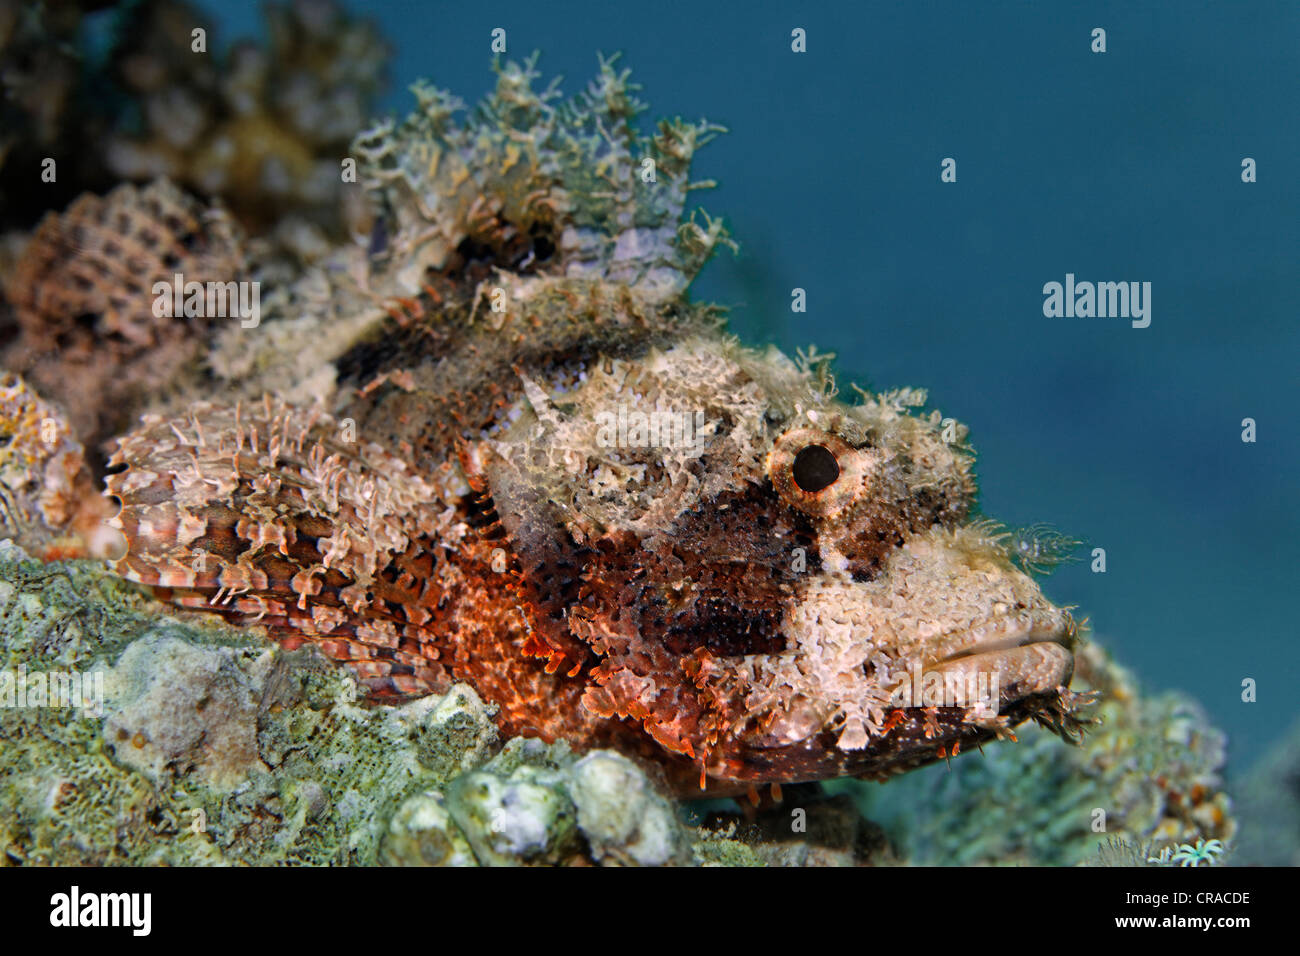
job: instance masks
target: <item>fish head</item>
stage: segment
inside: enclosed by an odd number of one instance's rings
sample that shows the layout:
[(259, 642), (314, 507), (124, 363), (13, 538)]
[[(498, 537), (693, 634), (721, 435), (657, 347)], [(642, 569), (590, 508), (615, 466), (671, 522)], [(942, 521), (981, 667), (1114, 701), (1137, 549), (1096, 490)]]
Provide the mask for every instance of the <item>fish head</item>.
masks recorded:
[(822, 364), (702, 338), (634, 359), (601, 360), (561, 379), (527, 383), (529, 406), (482, 451), (484, 477), (530, 588), (530, 617), (548, 652), (584, 661), (582, 706), (591, 714), (637, 724), (658, 747), (696, 762), (705, 776), (730, 785), (894, 774), (999, 735), (1029, 717), (1060, 725), (1076, 705), (1069, 690), (1079, 629), (1068, 611), (1049, 602), (1035, 581), (1015, 565), (995, 525), (972, 517), (975, 487), (965, 427), (934, 412), (916, 412), (924, 394), (911, 390), (840, 402)]

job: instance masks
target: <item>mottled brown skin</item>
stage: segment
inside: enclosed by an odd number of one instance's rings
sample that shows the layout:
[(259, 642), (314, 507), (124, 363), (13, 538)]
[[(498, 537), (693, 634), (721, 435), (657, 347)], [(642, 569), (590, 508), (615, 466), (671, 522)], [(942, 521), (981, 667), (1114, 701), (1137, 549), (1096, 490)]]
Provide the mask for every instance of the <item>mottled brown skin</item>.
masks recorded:
[[(909, 542), (966, 524), (974, 485), (913, 478), (928, 466), (910, 464), (909, 449), (879, 448), (871, 433), (784, 424), (775, 405), (761, 424), (722, 421), (722, 430), (746, 423), (775, 435), (765, 463), (737, 486), (710, 446), (688, 469), (702, 479), (721, 472), (726, 488), (690, 502), (662, 527), (601, 527), (588, 521), (532, 470), (492, 449), (516, 430), (525, 376), (562, 389), (614, 357), (633, 363), (689, 334), (717, 338), (712, 314), (677, 303), (652, 307), (602, 283), (559, 282), (545, 293), (562, 304), (563, 322), (521, 312), (502, 331), (471, 320), (474, 304), (463, 283), (444, 280), (399, 312), (382, 336), (341, 358), (337, 420), (350, 419), (372, 441), (366, 463), (336, 436), (339, 422), (266, 400), (237, 409), (205, 407), (172, 422), (152, 420), (122, 440), (108, 488), (124, 505), (118, 521), (131, 546), (119, 570), (173, 602), (263, 626), (287, 648), (308, 641), (350, 668), (377, 699), (407, 698), (467, 681), (496, 706), (502, 732), (568, 740), (578, 747), (610, 745), (659, 764), (679, 792), (731, 793), (759, 784), (855, 775), (881, 777), (966, 750), (1030, 717), (1066, 730), (1074, 725), (1068, 667), (1054, 657), (1048, 687), (1010, 671), (997, 721), (973, 721), (964, 707), (888, 708), (871, 731), (846, 746), (844, 721), (781, 737), (798, 717), (796, 700), (764, 703), (760, 661), (779, 662), (799, 640), (788, 622), (815, 588), (871, 586)], [(315, 445), (350, 474), (391, 478), (403, 462), (427, 483), (383, 520), (403, 534), (386, 550), (367, 544), (332, 562), (323, 557), (342, 524), (369, 534), (365, 502), (311, 508), (307, 462)], [(809, 493), (795, 480), (794, 458), (811, 443), (827, 447), (845, 470), (828, 487)], [(1017, 605), (1058, 648), (1074, 642), (1073, 623), (1037, 597)], [(892, 462), (888, 475), (869, 472), (880, 456)], [(1040, 640), (1021, 627), (1013, 644)], [(828, 547), (839, 569), (822, 568)], [(1014, 586), (1038, 594), (1031, 582), (1016, 579)]]

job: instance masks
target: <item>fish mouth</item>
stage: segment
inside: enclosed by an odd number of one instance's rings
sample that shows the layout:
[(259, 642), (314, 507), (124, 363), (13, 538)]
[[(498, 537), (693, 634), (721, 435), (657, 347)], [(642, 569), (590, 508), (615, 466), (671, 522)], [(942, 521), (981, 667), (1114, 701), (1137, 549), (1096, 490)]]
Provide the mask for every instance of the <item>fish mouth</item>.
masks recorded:
[(1078, 626), (1069, 612), (1047, 604), (996, 616), (971, 627), (950, 631), (933, 640), (913, 661), (913, 669), (919, 667), (924, 675), (934, 675), (944, 686), (978, 686), (996, 688), (1002, 706), (1036, 694), (1047, 693), (1068, 685), (1073, 674), (1075, 646), (1078, 640)]
[(1050, 713), (1071, 681), (1079, 628), (1069, 613), (1044, 601), (1006, 609), (978, 623), (925, 638), (891, 665), (892, 689), (882, 732), (874, 732), (864, 748), (845, 748), (839, 743), (841, 730), (824, 725), (824, 713), (814, 706), (787, 714), (785, 725), (743, 740), (725, 762), (727, 777), (749, 781), (819, 779), (848, 775), (886, 776), (957, 752), (956, 744), (972, 746), (1036, 715)]

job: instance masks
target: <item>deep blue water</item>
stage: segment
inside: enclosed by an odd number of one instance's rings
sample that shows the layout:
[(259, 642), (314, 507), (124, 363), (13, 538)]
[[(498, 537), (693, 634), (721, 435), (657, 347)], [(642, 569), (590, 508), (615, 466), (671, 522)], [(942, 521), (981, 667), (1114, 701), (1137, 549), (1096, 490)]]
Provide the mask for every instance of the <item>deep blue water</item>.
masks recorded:
[[(594, 73), (597, 52), (621, 51), (655, 116), (707, 117), (732, 129), (698, 156), (695, 175), (721, 183), (700, 204), (726, 217), (743, 251), (712, 262), (694, 288), (696, 297), (734, 304), (733, 327), (744, 339), (835, 351), (842, 375), (876, 387), (928, 386), (933, 405), (971, 425), (986, 512), (1016, 526), (1045, 520), (1107, 551), (1107, 573), (1066, 565), (1045, 583), (1052, 599), (1074, 605), (1148, 689), (1183, 688), (1199, 698), (1231, 736), (1232, 765), (1239, 771), (1296, 716), (1300, 673), (1295, 597), (1299, 562), (1296, 295), (1300, 282), (1300, 3), (1003, 3), (710, 4), (661, 1), (654, 3), (352, 3), (375, 17), (395, 47), (387, 109), (404, 113), (414, 103), (404, 87), (422, 75), (471, 102), (491, 88), (489, 32), (505, 27), (511, 58), (542, 50), (540, 69), (573, 93)], [(1082, 280), (1151, 282), (1151, 325), (1138, 330), (1122, 319), (1044, 317), (1042, 286), (1070, 272)], [(224, 39), (259, 32), (257, 5), (209, 1)], [(808, 313), (790, 314), (793, 287), (807, 289)], [(1241, 182), (1242, 158), (1256, 159), (1258, 182)], [(944, 157), (957, 160), (957, 182), (939, 181)], [(1094, 27), (1106, 29), (1107, 53), (1089, 50)], [(1244, 678), (1258, 681), (1258, 702), (1240, 701)], [(1256, 419), (1258, 442), (1242, 443), (1241, 421)], [(807, 53), (792, 53), (789, 34), (806, 29)]]

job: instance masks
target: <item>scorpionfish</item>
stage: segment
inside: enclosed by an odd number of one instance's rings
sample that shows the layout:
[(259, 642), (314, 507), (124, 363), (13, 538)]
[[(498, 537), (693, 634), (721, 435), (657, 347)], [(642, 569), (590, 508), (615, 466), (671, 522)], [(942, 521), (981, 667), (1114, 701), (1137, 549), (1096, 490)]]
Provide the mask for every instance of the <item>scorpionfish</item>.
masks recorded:
[[(203, 609), (266, 631), (288, 649), (309, 643), (348, 668), (373, 700), (403, 700), (466, 681), (496, 707), (502, 733), (616, 748), (658, 765), (679, 792), (735, 793), (760, 784), (895, 774), (1001, 736), (1028, 718), (1067, 733), (1077, 728), (1081, 696), (1069, 691), (1079, 627), (1015, 562), (996, 526), (974, 514), (973, 456), (963, 426), (924, 407), (920, 389), (841, 398), (824, 356), (747, 347), (726, 334), (720, 309), (688, 298), (689, 282), (727, 235), (719, 221), (685, 213), (693, 153), (720, 129), (707, 123), (662, 122), (649, 137), (637, 131), (635, 87), (606, 60), (587, 91), (563, 101), (553, 86), (535, 90), (532, 62), (499, 66), (497, 90), (469, 114), (448, 93), (417, 85), (415, 113), (362, 132), (351, 149), (370, 216), (366, 230), (324, 262), (265, 294), (265, 315), (255, 328), (219, 324), (208, 345), (208, 395), (152, 411), (117, 441), (107, 485), (122, 507), (114, 522), (129, 543), (117, 569), (179, 607)], [(984, 697), (913, 694), (919, 688), (988, 688)]]

